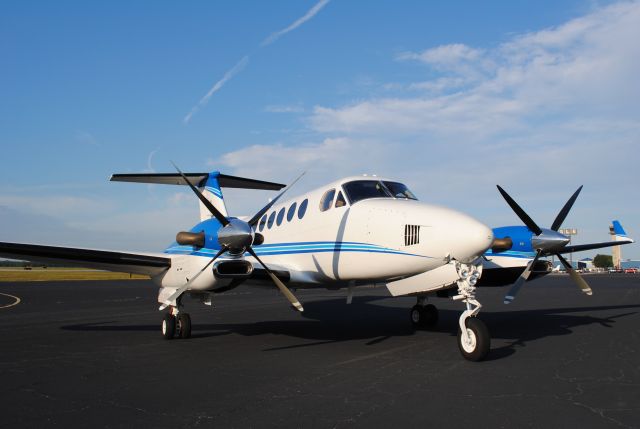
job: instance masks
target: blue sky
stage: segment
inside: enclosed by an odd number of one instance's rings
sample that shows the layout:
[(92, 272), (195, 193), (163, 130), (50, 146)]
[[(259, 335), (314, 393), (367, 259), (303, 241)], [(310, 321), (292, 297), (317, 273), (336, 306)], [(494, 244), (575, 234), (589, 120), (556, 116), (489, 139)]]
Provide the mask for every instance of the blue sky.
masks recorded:
[[(563, 1), (459, 2), (314, 0), (266, 2), (233, 1), (75, 2), (3, 2), (0, 17), (0, 141), (3, 151), (0, 173), (0, 240), (36, 242), (116, 249), (161, 250), (181, 228), (188, 228), (197, 218), (197, 204), (185, 189), (107, 182), (113, 172), (171, 171), (170, 159), (187, 171), (219, 171), (287, 183), (305, 169), (309, 172), (296, 187), (300, 192), (345, 175), (375, 172), (404, 180), (422, 200), (454, 207), (471, 214), (492, 226), (520, 223), (494, 188), (498, 183), (505, 187), (539, 224), (548, 226), (578, 185), (586, 185), (565, 225), (580, 228), (576, 242), (605, 241), (610, 220), (618, 217), (631, 235), (639, 238), (638, 151), (640, 136), (640, 2)], [(225, 196), (233, 214), (251, 214), (266, 202), (269, 193), (230, 190)], [(636, 245), (625, 246), (622, 256), (640, 258)]]

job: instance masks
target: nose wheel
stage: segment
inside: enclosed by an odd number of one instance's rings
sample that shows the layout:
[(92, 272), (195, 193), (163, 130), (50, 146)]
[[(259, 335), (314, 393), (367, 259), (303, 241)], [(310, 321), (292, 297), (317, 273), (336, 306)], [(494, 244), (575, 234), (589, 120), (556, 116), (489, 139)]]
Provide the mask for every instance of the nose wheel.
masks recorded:
[(460, 351), (465, 359), (472, 361), (479, 361), (484, 359), (488, 353), (490, 348), (490, 336), (487, 327), (481, 320), (474, 317), (466, 318), (465, 324), (466, 323), (465, 335), (463, 335), (463, 331), (459, 329), (458, 334), (458, 343)]
[(170, 340), (174, 338), (179, 338), (186, 339), (191, 337), (191, 321), (189, 313), (178, 312), (177, 307), (172, 307), (169, 313), (165, 314), (161, 324), (161, 330), (163, 338), (167, 340)]

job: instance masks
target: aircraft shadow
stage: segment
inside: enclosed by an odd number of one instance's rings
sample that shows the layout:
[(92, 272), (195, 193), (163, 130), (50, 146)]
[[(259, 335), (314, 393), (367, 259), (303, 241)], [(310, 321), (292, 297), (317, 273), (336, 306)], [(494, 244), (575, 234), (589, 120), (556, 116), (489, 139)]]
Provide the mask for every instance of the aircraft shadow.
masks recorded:
[[(245, 336), (256, 336), (272, 334), (301, 339), (304, 343), (264, 349), (264, 352), (317, 346), (325, 344), (367, 340), (366, 346), (378, 344), (389, 338), (414, 335), (415, 331), (410, 324), (408, 308), (376, 305), (375, 302), (386, 297), (361, 297), (355, 298), (353, 304), (346, 306), (343, 299), (307, 302), (300, 320), (278, 320), (241, 323), (198, 323), (207, 316), (193, 313), (193, 339), (222, 336), (233, 333)], [(486, 323), (493, 338), (507, 341), (508, 345), (491, 349), (488, 361), (508, 357), (527, 344), (545, 337), (571, 334), (576, 327), (594, 325), (612, 328), (617, 319), (637, 314), (640, 305), (631, 305), (575, 307), (492, 312), (483, 310), (480, 317)], [(158, 324), (123, 325), (115, 321), (102, 322), (61, 326), (62, 330), (107, 332), (114, 331), (158, 331)], [(457, 336), (459, 311), (452, 309), (440, 309), (438, 326), (430, 330), (434, 335)], [(616, 314), (603, 317), (584, 314), (585, 312), (620, 311)]]

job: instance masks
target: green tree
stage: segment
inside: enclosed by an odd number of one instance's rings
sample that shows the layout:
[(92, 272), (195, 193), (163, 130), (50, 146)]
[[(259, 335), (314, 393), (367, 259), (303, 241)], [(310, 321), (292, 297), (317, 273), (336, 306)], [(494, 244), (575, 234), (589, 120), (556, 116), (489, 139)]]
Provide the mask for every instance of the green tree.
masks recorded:
[(593, 260), (593, 263), (595, 267), (601, 268), (605, 268), (612, 267), (613, 265), (612, 255), (607, 255), (597, 254)]

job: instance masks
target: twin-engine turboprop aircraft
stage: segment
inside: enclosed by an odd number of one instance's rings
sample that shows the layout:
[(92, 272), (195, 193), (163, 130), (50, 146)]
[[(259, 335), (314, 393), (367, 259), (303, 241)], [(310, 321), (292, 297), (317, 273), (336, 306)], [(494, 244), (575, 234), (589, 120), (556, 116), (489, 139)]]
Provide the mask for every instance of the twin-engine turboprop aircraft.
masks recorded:
[(148, 274), (159, 287), (158, 300), (161, 310), (169, 309), (162, 321), (162, 334), (166, 339), (191, 337), (191, 318), (182, 308), (182, 298), (188, 294), (211, 306), (213, 295), (236, 287), (247, 281), (274, 283), (296, 310), (303, 311), (303, 306), (290, 289), (325, 287), (330, 289), (347, 288), (349, 303), (353, 288), (364, 285), (385, 285), (394, 296), (411, 295), (417, 297), (417, 303), (411, 310), (411, 322), (418, 327), (434, 326), (438, 318), (437, 308), (425, 302), (429, 294), (448, 296), (465, 304), (466, 308), (459, 318), (458, 344), (465, 359), (477, 361), (486, 357), (490, 347), (490, 338), (487, 328), (477, 317), (481, 306), (474, 295), (483, 271), (501, 270), (498, 257), (511, 257), (515, 242), (528, 234), (530, 245), (537, 253), (520, 265), (522, 274), (509, 294), (512, 298), (543, 255), (563, 253), (625, 243), (620, 242), (598, 243), (590, 247), (568, 246), (557, 230), (577, 196), (577, 191), (561, 212), (550, 230), (541, 230), (501, 188), (503, 195), (527, 226), (492, 230), (468, 215), (446, 208), (419, 202), (405, 185), (394, 180), (370, 176), (348, 177), (286, 201), (280, 201), (285, 190), (249, 219), (228, 216), (221, 187), (274, 190), (281, 190), (285, 185), (225, 175), (218, 172), (184, 174), (176, 167), (178, 174), (115, 174), (111, 181), (188, 185), (200, 201), (200, 222), (189, 231), (179, 232), (174, 243), (162, 253), (130, 253), (13, 243), (0, 243), (0, 256), (44, 262), (68, 262), (78, 265), (115, 271)]

